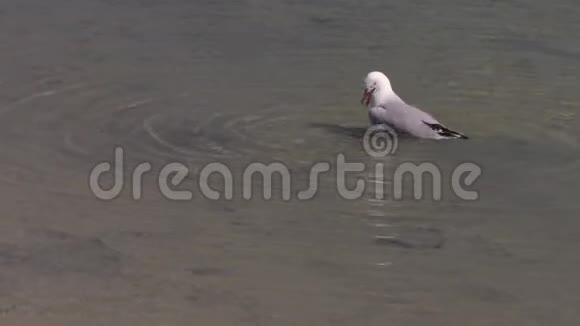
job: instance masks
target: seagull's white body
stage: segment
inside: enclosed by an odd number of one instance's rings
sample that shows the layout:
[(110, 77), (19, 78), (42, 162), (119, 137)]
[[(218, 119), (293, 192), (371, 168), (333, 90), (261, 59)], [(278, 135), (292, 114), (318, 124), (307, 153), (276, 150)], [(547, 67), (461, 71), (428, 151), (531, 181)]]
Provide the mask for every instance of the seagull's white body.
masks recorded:
[(365, 92), (361, 101), (368, 107), (369, 118), (371, 125), (385, 124), (393, 128), (398, 131), (420, 138), (433, 139), (468, 138), (462, 134), (451, 130), (447, 128), (429, 114), (415, 107), (408, 104), (404, 101), (393, 91), (389, 79), (382, 72), (370, 72), (365, 79)]

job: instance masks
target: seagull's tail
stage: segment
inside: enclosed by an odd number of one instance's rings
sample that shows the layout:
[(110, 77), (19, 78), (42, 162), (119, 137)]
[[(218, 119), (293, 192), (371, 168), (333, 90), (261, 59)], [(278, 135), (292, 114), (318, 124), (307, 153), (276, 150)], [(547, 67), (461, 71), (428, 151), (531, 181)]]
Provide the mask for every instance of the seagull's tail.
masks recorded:
[(428, 123), (424, 121), (423, 122), (439, 135), (444, 138), (466, 139), (468, 139), (468, 137), (463, 134), (449, 129), (440, 124), (436, 123)]

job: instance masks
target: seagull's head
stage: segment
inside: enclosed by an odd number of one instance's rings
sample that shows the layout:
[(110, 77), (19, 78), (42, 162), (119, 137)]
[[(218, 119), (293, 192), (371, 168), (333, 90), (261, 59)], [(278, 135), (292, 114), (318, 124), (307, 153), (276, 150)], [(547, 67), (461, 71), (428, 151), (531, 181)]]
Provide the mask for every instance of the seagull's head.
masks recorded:
[(390, 81), (384, 73), (377, 71), (372, 72), (368, 73), (364, 81), (365, 87), (363, 95), (361, 99), (361, 104), (367, 106), (376, 98), (377, 94), (389, 93), (392, 92), (392, 89)]

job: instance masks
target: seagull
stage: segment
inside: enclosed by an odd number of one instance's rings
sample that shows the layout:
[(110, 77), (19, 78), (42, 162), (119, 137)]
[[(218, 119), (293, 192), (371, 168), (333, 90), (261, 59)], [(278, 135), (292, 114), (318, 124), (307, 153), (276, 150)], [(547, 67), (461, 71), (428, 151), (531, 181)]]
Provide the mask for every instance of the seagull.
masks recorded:
[(443, 125), (429, 114), (415, 107), (408, 104), (399, 97), (393, 90), (389, 79), (384, 73), (377, 71), (369, 72), (364, 81), (365, 89), (361, 101), (368, 109), (370, 121), (371, 125), (387, 125), (399, 132), (406, 133), (418, 138), (433, 139), (467, 139), (468, 137), (458, 132), (449, 129)]

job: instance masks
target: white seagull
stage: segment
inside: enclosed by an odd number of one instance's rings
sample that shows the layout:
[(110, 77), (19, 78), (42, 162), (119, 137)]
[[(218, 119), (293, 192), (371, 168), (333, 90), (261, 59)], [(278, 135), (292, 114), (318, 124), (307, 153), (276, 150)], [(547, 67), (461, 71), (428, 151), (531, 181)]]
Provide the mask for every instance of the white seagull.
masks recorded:
[(400, 132), (406, 133), (419, 138), (436, 139), (450, 139), (454, 138), (467, 139), (468, 137), (458, 132), (449, 129), (443, 125), (429, 114), (415, 107), (408, 104), (404, 101), (393, 91), (390, 81), (386, 75), (381, 72), (375, 71), (369, 73), (365, 79), (365, 88), (361, 103), (368, 107), (369, 117), (371, 125), (385, 124)]

